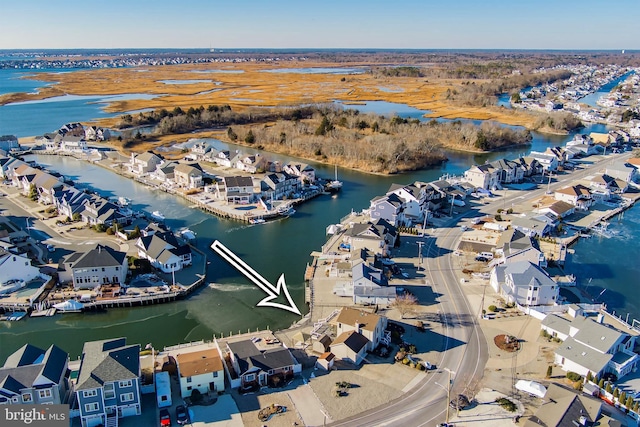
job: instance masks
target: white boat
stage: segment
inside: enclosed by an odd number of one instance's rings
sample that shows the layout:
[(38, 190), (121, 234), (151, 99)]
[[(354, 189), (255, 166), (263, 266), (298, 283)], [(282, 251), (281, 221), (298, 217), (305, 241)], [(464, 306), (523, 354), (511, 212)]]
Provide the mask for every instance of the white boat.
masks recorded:
[(27, 283), (23, 280), (19, 279), (12, 279), (0, 284), (0, 295), (5, 295), (10, 294), (16, 291), (25, 287)]
[(57, 311), (62, 312), (81, 312), (84, 308), (84, 304), (75, 300), (67, 300), (60, 303), (54, 304), (53, 306)]
[(266, 221), (262, 218), (251, 218), (249, 221), (249, 223), (254, 224), (261, 224), (265, 222)]
[(125, 197), (121, 196), (119, 196), (118, 199), (118, 204), (122, 207), (128, 206), (131, 200)]
[(165, 220), (165, 217), (160, 211), (156, 210), (151, 213), (151, 217), (158, 220), (163, 221)]
[(337, 164), (335, 167), (335, 171), (334, 180), (328, 182), (325, 186), (326, 191), (335, 192), (339, 191), (342, 187), (343, 183), (342, 182), (338, 180), (337, 173)]
[(196, 233), (191, 230), (187, 228), (180, 232), (181, 237), (185, 239), (186, 240), (191, 241), (196, 239)]
[(295, 214), (296, 211), (294, 210), (292, 206), (288, 205), (282, 205), (277, 208), (277, 213), (283, 216), (289, 216)]

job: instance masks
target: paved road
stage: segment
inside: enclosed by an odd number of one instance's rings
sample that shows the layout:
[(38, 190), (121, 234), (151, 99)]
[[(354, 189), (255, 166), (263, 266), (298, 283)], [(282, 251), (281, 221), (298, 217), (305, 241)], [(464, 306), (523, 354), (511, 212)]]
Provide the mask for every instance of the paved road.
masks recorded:
[[(567, 185), (572, 181), (582, 179), (597, 172), (613, 162), (632, 157), (630, 152), (606, 157), (593, 164), (566, 174), (555, 176), (551, 183), (532, 191), (522, 192), (505, 190), (503, 197), (491, 199), (477, 210), (472, 210), (452, 218), (432, 235), (425, 237), (425, 246), (423, 250), (426, 278), (433, 287), (434, 292), (439, 294), (440, 312), (446, 335), (445, 348), (439, 366), (455, 372), (451, 389), (451, 396), (465, 392), (469, 387), (473, 388), (481, 380), (488, 357), (488, 350), (485, 339), (477, 322), (481, 307), (471, 307), (460, 285), (452, 254), (462, 232), (456, 224), (465, 217), (477, 216), (479, 212), (492, 215), (499, 207), (510, 207), (512, 203), (525, 201), (541, 197), (545, 193)], [(377, 409), (330, 424), (342, 426), (432, 426), (445, 421), (447, 402), (446, 386), (449, 379), (449, 372), (443, 369), (428, 374), (426, 380), (398, 399)]]

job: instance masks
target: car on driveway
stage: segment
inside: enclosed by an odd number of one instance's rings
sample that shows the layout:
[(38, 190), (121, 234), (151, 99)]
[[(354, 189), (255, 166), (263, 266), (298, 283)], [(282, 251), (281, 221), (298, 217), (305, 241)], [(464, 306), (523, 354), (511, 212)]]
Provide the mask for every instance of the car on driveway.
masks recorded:
[(475, 261), (484, 262), (488, 262), (489, 260), (489, 259), (483, 256), (476, 256), (475, 259)]
[(167, 408), (162, 408), (160, 411), (160, 426), (163, 427), (168, 427), (172, 425), (170, 414)]
[(180, 405), (176, 407), (176, 419), (178, 424), (181, 425), (187, 424), (189, 421), (189, 416), (186, 407), (182, 405)]

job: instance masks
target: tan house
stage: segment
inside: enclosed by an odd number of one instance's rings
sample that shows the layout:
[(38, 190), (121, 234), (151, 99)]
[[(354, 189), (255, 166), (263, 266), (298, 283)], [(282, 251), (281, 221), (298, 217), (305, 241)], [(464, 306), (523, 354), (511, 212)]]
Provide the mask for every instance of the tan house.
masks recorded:
[(162, 159), (158, 156), (152, 152), (148, 151), (141, 154), (132, 153), (129, 166), (132, 172), (136, 174), (140, 175), (148, 173), (155, 171), (157, 166), (162, 163)]
[(344, 361), (348, 361), (356, 365), (361, 364), (364, 360), (368, 349), (369, 349), (371, 342), (358, 331), (352, 330), (352, 331), (341, 333), (331, 345), (331, 352), (335, 354), (336, 358)]
[(181, 394), (182, 398), (191, 397), (193, 390), (197, 390), (201, 393), (224, 391), (224, 370), (221, 356), (217, 348), (211, 348), (204, 350), (180, 354), (179, 353), (176, 357)]
[(579, 184), (577, 185), (564, 187), (555, 191), (554, 196), (555, 200), (569, 203), (578, 209), (587, 210), (592, 203), (591, 193), (586, 186)]
[(354, 331), (366, 338), (368, 342), (366, 350), (370, 351), (374, 349), (381, 343), (388, 343), (387, 340), (390, 340), (390, 334), (386, 331), (387, 323), (387, 318), (366, 311), (348, 307), (343, 307), (336, 320), (337, 324), (337, 332), (338, 338), (331, 344), (332, 352), (338, 356), (333, 349), (343, 333)]
[(202, 186), (203, 180), (203, 173), (198, 164), (193, 165), (180, 163), (173, 169), (174, 175), (174, 180), (177, 185), (186, 188), (198, 188)]

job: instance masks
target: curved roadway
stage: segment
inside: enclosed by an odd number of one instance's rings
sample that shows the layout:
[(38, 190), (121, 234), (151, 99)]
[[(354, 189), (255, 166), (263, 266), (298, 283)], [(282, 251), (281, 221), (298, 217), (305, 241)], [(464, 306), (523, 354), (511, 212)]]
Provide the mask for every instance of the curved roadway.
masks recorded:
[[(488, 359), (488, 350), (485, 338), (477, 322), (480, 308), (471, 307), (460, 285), (459, 278), (456, 274), (452, 254), (461, 232), (455, 224), (464, 217), (476, 216), (479, 212), (483, 214), (493, 214), (497, 208), (508, 206), (517, 201), (524, 201), (542, 196), (546, 191), (555, 189), (577, 179), (582, 179), (611, 163), (630, 157), (631, 152), (616, 156), (606, 157), (582, 170), (577, 170), (562, 176), (556, 176), (556, 180), (550, 185), (543, 185), (538, 189), (526, 192), (524, 196), (518, 191), (506, 192), (503, 196), (497, 199), (493, 199), (478, 209), (469, 211), (462, 215), (452, 218), (425, 243), (425, 276), (429, 281), (435, 292), (440, 293), (440, 315), (446, 335), (443, 355), (439, 366), (455, 372), (451, 388), (451, 397), (462, 391), (470, 384), (477, 384), (483, 375), (484, 368)], [(448, 404), (446, 386), (450, 374), (444, 368), (427, 374), (424, 381), (398, 399), (376, 409), (332, 423), (333, 426), (433, 426), (445, 420), (445, 411)]]

